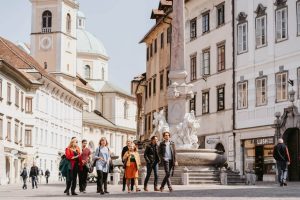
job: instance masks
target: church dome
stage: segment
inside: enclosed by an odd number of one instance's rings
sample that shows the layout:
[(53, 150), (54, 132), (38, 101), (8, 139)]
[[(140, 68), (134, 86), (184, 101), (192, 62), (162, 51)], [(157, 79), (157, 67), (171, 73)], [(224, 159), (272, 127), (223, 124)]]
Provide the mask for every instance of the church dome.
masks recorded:
[(98, 54), (108, 57), (106, 50), (102, 42), (93, 35), (87, 31), (83, 29), (77, 29), (77, 52), (81, 53), (85, 53)]

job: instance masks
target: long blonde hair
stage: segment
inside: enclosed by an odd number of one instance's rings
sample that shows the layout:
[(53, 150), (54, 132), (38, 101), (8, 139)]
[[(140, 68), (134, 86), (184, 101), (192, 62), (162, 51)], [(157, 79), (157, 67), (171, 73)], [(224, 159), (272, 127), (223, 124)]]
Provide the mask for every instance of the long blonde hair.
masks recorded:
[[(78, 143), (78, 141), (77, 138), (73, 138), (70, 142), (68, 146), (68, 148), (70, 148), (75, 147), (76, 149), (76, 145), (73, 144), (76, 143), (74, 144)], [(77, 141), (77, 142), (76, 142), (76, 141)]]

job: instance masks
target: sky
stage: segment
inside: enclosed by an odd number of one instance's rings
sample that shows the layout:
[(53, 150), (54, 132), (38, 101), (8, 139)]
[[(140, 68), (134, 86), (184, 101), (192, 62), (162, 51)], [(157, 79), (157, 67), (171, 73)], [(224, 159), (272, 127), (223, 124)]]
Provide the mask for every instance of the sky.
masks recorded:
[[(77, 0), (80, 4), (80, 10), (86, 15), (86, 30), (90, 32), (102, 41), (110, 58), (109, 63), (109, 81), (129, 92), (130, 92), (130, 81), (136, 76), (146, 71), (146, 50), (144, 44), (139, 44), (139, 42), (148, 31), (154, 25), (155, 21), (150, 19), (151, 12), (153, 8), (157, 8), (159, 0)], [(1, 9), (0, 16), (0, 36), (1, 36), (13, 42), (23, 42), (30, 43), (31, 19), (31, 5), (30, 0), (0, 0), (0, 5)]]

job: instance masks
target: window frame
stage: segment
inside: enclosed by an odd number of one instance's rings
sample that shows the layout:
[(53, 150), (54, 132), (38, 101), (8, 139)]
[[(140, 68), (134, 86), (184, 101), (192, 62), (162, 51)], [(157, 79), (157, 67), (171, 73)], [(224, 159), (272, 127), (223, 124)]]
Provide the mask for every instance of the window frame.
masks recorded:
[[(44, 10), (42, 13), (42, 31), (43, 33), (47, 33), (51, 32), (52, 24), (52, 12), (49, 10)], [(48, 14), (50, 15), (47, 15)]]
[(297, 36), (300, 36), (300, 0), (299, 0), (297, 1), (296, 2), (296, 15), (297, 21), (296, 19), (297, 25)]
[[(206, 91), (202, 91), (202, 103), (201, 108), (202, 106), (202, 115), (208, 114), (209, 112), (209, 98), (210, 100), (209, 95), (209, 90), (204, 90)], [(205, 107), (206, 108), (208, 109), (204, 111), (204, 107), (204, 103), (208, 103), (207, 104)], [(207, 102), (205, 97), (205, 100), (204, 98), (207, 94)]]
[[(245, 53), (249, 52), (248, 51), (248, 23), (246, 20), (245, 22), (239, 23), (237, 26), (237, 51), (238, 55)], [(246, 48), (241, 50), (239, 48), (240, 44), (239, 37), (240, 33), (239, 35), (239, 27), (241, 26), (245, 26), (246, 28), (246, 32), (245, 30), (246, 35), (245, 38), (246, 40), (245, 45), (246, 43)], [(242, 39), (242, 47), (244, 43), (244, 42)], [(244, 35), (242, 35), (242, 38), (244, 38)], [(243, 30), (242, 31), (243, 33)]]
[[(285, 70), (285, 71), (275, 73), (275, 89), (276, 95), (275, 93), (276, 97), (276, 103), (288, 101), (289, 97), (288, 92), (288, 71)], [(284, 75), (282, 74), (286, 74), (286, 87), (285, 91), (286, 95), (286, 99), (279, 99), (278, 97), (278, 93), (277, 88), (278, 90), (277, 76), (280, 75)], [(282, 94), (281, 95), (282, 97)]]
[(210, 32), (210, 11), (205, 11), (207, 12), (202, 13), (202, 34), (206, 34), (206, 33)]
[(18, 107), (20, 106), (20, 89), (16, 87), (15, 88), (15, 106)]
[(189, 112), (191, 112), (193, 110), (196, 116), (196, 94), (198, 93), (194, 93), (194, 97), (189, 100)]
[(164, 71), (161, 71), (160, 74), (160, 90), (163, 90), (164, 86)]
[(191, 41), (197, 38), (197, 17), (196, 17), (190, 20), (190, 39)]
[(164, 32), (162, 32), (160, 36), (160, 40), (161, 44), (159, 45), (161, 45), (161, 49), (165, 48), (164, 47)]
[[(33, 97), (25, 97), (25, 113), (33, 114), (31, 113), (33, 113), (33, 109), (32, 111), (33, 108), (32, 105), (33, 101), (32, 103)], [(27, 104), (28, 103), (30, 104)]]
[(6, 137), (8, 142), (9, 140), (11, 143), (12, 140), (11, 135), (11, 131), (12, 127), (11, 118), (8, 118), (7, 121), (7, 137)]
[(11, 85), (12, 87), (11, 83), (7, 83), (7, 104), (10, 105), (11, 105), (12, 101), (12, 100), (11, 97), (12, 99), (11, 94)]
[[(202, 76), (209, 76), (210, 74), (210, 69), (211, 65), (210, 56), (211, 58), (210, 53), (210, 48), (209, 48), (202, 50), (202, 66), (201, 73), (202, 71)], [(207, 58), (208, 62), (207, 61), (208, 65), (209, 66), (205, 66), (205, 54), (208, 53), (208, 60)], [(208, 71), (206, 74), (206, 70), (204, 69), (208, 69)]]
[(152, 78), (153, 90), (152, 88), (153, 92), (153, 95), (156, 95), (156, 76), (155, 74)]
[[(217, 86), (217, 91), (216, 89), (217, 95), (217, 111), (221, 111), (225, 110), (225, 85), (220, 85), (222, 86)], [(224, 103), (223, 104), (223, 106), (224, 107), (220, 108), (220, 102)], [(223, 99), (221, 99), (220, 94), (224, 94), (223, 95)], [(222, 90), (224, 91), (221, 93), (220, 92)]]
[(67, 33), (71, 33), (71, 28), (72, 22), (71, 24), (72, 20), (71, 22), (71, 16), (68, 12), (67, 14), (66, 19), (66, 31)]
[[(257, 16), (255, 19), (255, 41), (256, 49), (257, 49), (267, 46), (267, 14), (263, 14), (265, 15)], [(263, 34), (261, 31), (260, 40), (261, 44), (259, 46), (257, 41), (259, 36), (258, 33), (258, 20), (262, 21), (261, 20), (263, 17), (264, 19), (264, 37), (265, 43), (263, 44), (262, 42)]]
[(190, 81), (194, 81), (197, 80), (197, 54), (194, 54), (190, 56)]
[[(222, 43), (217, 44), (217, 72), (221, 72), (225, 70), (226, 68), (226, 46), (225, 42), (220, 42)], [(219, 52), (220, 48), (224, 48), (224, 53), (223, 58), (224, 58), (222, 62), (222, 53), (220, 57), (219, 53), (221, 52)], [(223, 62), (223, 66), (219, 66), (222, 65)], [(221, 62), (220, 60), (221, 58)]]
[[(87, 64), (85, 65), (84, 66), (84, 78), (87, 79), (91, 79), (91, 73), (92, 69), (91, 71), (91, 66)], [(87, 70), (88, 72), (88, 77), (87, 74)]]
[[(25, 146), (27, 147), (31, 147), (32, 145), (32, 130), (28, 129), (25, 129)], [(31, 134), (28, 134), (29, 133)]]
[[(216, 8), (217, 15), (216, 13), (217, 19), (217, 28), (218, 28), (225, 24), (225, 2), (223, 2), (216, 6), (217, 10)], [(219, 11), (221, 9), (223, 10), (222, 15), (223, 15), (223, 19), (222, 23), (220, 22)]]
[[(247, 109), (248, 107), (248, 102), (249, 104), (248, 99), (248, 94), (249, 96), (248, 87), (248, 82), (247, 80), (245, 81), (241, 81), (237, 83), (237, 110)], [(245, 97), (246, 101), (246, 105), (242, 107), (241, 105), (240, 107), (239, 100), (240, 102), (240, 97), (239, 93), (240, 95), (239, 87), (240, 85), (244, 85), (245, 83), (246, 87), (246, 93)]]
[[(255, 79), (255, 95), (256, 107), (258, 107), (267, 105), (268, 101), (268, 86), (267, 88), (268, 81), (267, 76), (262, 76)], [(265, 82), (265, 102), (260, 101), (259, 103), (258, 99), (258, 91), (259, 93), (258, 86), (258, 82), (261, 81), (264, 80)], [(261, 93), (262, 93), (263, 92), (261, 88)], [(261, 94), (261, 99), (263, 95)]]
[[(288, 7), (286, 6), (282, 6), (284, 7), (280, 7), (275, 10), (275, 42), (278, 43), (283, 41), (288, 40)], [(282, 28), (281, 31), (281, 38), (276, 37), (278, 36), (277, 31), (278, 33), (277, 28), (278, 28), (277, 25), (277, 12), (281, 12), (280, 11), (282, 12), (284, 9), (286, 12), (286, 33), (285, 31), (286, 37), (284, 38), (282, 38)], [(282, 26), (282, 21), (281, 23), (281, 28)]]
[(157, 37), (154, 41), (154, 54), (157, 53)]

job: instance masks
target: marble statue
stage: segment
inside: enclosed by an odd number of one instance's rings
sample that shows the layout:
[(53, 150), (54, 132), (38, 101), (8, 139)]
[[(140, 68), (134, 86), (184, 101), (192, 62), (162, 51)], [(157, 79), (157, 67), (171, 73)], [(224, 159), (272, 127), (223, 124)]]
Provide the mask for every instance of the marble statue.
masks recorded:
[(156, 136), (160, 139), (162, 139), (162, 133), (166, 131), (169, 131), (169, 126), (165, 118), (164, 114), (164, 110), (159, 111), (161, 112), (155, 112), (154, 114), (154, 118), (153, 122), (152, 122), (155, 127), (149, 139), (151, 139), (152, 136)]

